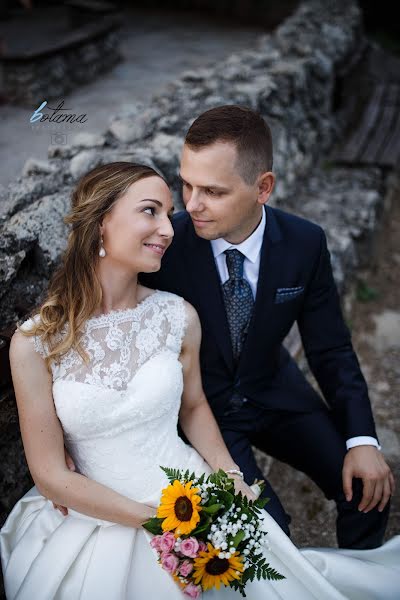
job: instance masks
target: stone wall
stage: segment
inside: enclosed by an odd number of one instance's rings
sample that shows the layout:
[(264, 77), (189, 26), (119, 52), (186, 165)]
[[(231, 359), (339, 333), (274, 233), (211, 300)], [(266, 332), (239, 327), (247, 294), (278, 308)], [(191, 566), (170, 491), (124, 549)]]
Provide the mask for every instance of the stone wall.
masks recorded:
[[(212, 68), (183, 73), (181, 78), (170, 85), (167, 91), (146, 106), (137, 105), (131, 112), (115, 116), (107, 131), (95, 135), (80, 134), (73, 145), (51, 146), (47, 164), (30, 159), (19, 179), (0, 192), (0, 330), (23, 318), (40, 298), (64, 247), (67, 233), (62, 218), (68, 209), (71, 191), (80, 176), (95, 165), (117, 160), (137, 161), (151, 164), (163, 173), (171, 183), (177, 207), (182, 208), (177, 174), (183, 137), (194, 118), (208, 108), (227, 103), (244, 104), (260, 111), (272, 128), (275, 152), (274, 163), (277, 180), (273, 203), (316, 221), (325, 227), (332, 254), (335, 275), (341, 290), (358, 262), (368, 256), (369, 245), (382, 205), (386, 183), (384, 174), (379, 169), (357, 170), (338, 168), (326, 161), (330, 150), (346, 125), (342, 110), (337, 120), (332, 104), (337, 73), (356, 51), (362, 41), (361, 16), (356, 3), (347, 0), (335, 1), (310, 0), (301, 4), (296, 12), (273, 33), (260, 38), (255, 48), (232, 56)], [(19, 436), (15, 406), (10, 396), (4, 396), (0, 404), (0, 423), (3, 470), (1, 522), (12, 504), (29, 484)]]
[(61, 39), (48, 43), (44, 39), (42, 48), (27, 52), (8, 54), (4, 54), (1, 58), (0, 68), (2, 72), (2, 92), (9, 102), (31, 107), (39, 104), (42, 99), (56, 99), (67, 95), (71, 90), (89, 82), (103, 74), (107, 70), (113, 67), (120, 59), (118, 32), (119, 22), (117, 18), (109, 16), (87, 24), (77, 29), (72, 30)]
[(290, 197), (304, 187), (313, 168), (327, 153), (340, 132), (340, 126), (332, 113), (332, 101), (336, 70), (355, 52), (360, 40), (360, 12), (354, 2), (325, 2), (314, 0), (304, 4), (272, 34), (260, 38), (255, 49), (233, 55), (211, 68), (185, 73), (147, 107), (138, 105), (129, 113), (116, 116), (107, 131), (96, 136), (81, 134), (73, 146), (51, 146), (47, 165), (30, 160), (19, 179), (0, 193), (0, 330), (25, 315), (47, 284), (48, 279), (62, 252), (66, 236), (62, 215), (67, 211), (71, 191), (78, 178), (90, 168), (100, 163), (123, 159), (151, 163), (164, 173), (171, 183), (177, 205), (181, 206), (177, 173), (183, 137), (194, 117), (208, 108), (227, 103), (244, 104), (260, 111), (272, 128), (275, 153), (273, 165), (278, 178), (273, 202), (284, 206)]

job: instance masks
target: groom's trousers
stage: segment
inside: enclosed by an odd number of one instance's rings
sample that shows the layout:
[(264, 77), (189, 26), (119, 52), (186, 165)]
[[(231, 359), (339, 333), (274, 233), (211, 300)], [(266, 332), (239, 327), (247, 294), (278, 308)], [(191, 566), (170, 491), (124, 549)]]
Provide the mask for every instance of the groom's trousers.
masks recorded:
[[(227, 411), (218, 421), (226, 444), (233, 458), (242, 469), (246, 482), (250, 485), (257, 479), (266, 479), (257, 466), (251, 445), (255, 446), (269, 455), (307, 474), (325, 494), (326, 498), (335, 500), (337, 508), (337, 525), (336, 529), (339, 548), (365, 549), (377, 547), (382, 544), (389, 513), (389, 501), (383, 511), (379, 512), (376, 508), (365, 514), (358, 511), (358, 506), (361, 500), (363, 487), (361, 479), (353, 479), (353, 499), (348, 503), (343, 493), (342, 474), (343, 463), (347, 451), (345, 441), (335, 426), (330, 412), (321, 401), (321, 410), (305, 413), (298, 412), (269, 410), (246, 401), (240, 406)], [(280, 500), (267, 480), (266, 485), (262, 495), (270, 499), (265, 508), (289, 536), (290, 517), (286, 513)], [(310, 386), (310, 393), (316, 393)]]

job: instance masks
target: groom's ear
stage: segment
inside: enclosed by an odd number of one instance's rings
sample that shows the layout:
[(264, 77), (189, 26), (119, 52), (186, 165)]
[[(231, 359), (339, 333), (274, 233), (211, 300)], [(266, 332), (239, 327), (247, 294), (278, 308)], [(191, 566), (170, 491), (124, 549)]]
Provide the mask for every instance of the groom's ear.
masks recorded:
[(261, 174), (258, 179), (258, 201), (261, 205), (267, 203), (272, 192), (275, 184), (275, 176), (272, 171), (268, 171)]

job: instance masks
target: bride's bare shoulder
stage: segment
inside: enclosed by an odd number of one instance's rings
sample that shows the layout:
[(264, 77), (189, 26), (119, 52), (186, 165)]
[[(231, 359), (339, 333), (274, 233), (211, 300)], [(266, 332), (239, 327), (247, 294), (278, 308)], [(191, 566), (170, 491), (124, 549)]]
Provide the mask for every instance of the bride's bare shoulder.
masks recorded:
[(26, 334), (32, 327), (36, 319), (32, 318), (26, 321), (17, 327), (11, 339), (10, 346), (10, 361), (20, 360), (24, 361), (27, 360), (42, 361), (42, 356), (38, 353), (36, 336), (26, 335)]
[(193, 305), (188, 302), (184, 299), (185, 318), (186, 316), (185, 339), (187, 341), (192, 339), (198, 340), (201, 336), (201, 325), (199, 317), (197, 312)]
[(26, 335), (18, 328), (14, 333), (11, 339), (10, 346), (10, 360), (18, 358), (33, 358), (36, 354), (33, 343), (31, 337)]

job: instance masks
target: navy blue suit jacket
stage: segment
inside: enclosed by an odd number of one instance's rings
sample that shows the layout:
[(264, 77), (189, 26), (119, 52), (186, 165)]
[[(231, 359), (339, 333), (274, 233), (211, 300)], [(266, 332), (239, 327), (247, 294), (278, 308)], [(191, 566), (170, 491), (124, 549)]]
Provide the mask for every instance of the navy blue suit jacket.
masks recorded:
[(209, 402), (217, 419), (224, 414), (235, 389), (243, 396), (257, 404), (272, 409), (309, 412), (321, 408), (322, 399), (311, 393), (282, 343), (293, 324), (297, 321), (308, 362), (337, 424), (345, 438), (361, 435), (376, 436), (375, 428), (367, 388), (351, 343), (350, 333), (343, 320), (338, 294), (334, 281), (324, 232), (318, 225), (275, 208), (266, 207), (267, 223), (262, 247), (255, 307), (239, 363), (235, 368), (219, 277), (210, 242), (197, 236), (188, 212), (183, 211), (174, 216), (173, 223), (175, 234), (173, 242), (163, 258), (161, 270), (156, 273), (140, 275), (140, 282), (153, 288), (170, 291), (183, 297), (197, 309), (202, 324), (201, 363), (203, 386)]

